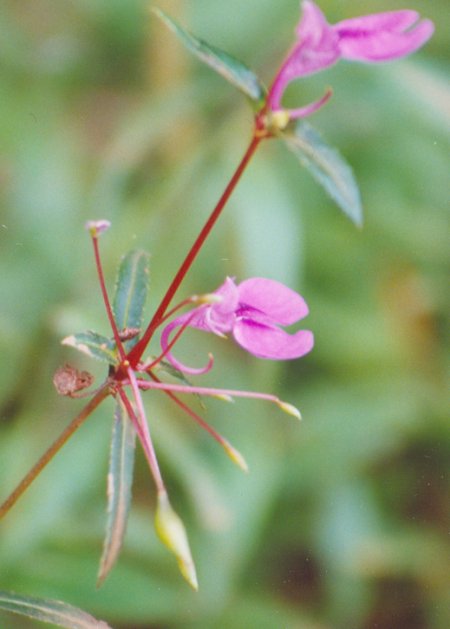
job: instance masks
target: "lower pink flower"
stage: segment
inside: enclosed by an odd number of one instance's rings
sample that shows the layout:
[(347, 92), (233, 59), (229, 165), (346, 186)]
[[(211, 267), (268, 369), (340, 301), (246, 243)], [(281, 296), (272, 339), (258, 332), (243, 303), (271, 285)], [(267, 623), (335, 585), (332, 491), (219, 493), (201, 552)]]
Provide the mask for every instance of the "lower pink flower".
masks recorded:
[(312, 349), (314, 342), (312, 331), (300, 330), (291, 335), (279, 326), (288, 326), (297, 322), (308, 314), (308, 308), (302, 297), (294, 291), (277, 281), (263, 278), (250, 278), (237, 285), (232, 278), (228, 278), (214, 294), (218, 298), (217, 302), (201, 306), (175, 319), (164, 328), (161, 338), (161, 344), (166, 357), (176, 368), (188, 373), (203, 373), (210, 368), (211, 362), (205, 368), (197, 369), (184, 365), (171, 355), (169, 351), (170, 336), (173, 330), (180, 327), (191, 327), (223, 336), (230, 332), (238, 344), (256, 357), (277, 360), (296, 359), (306, 354)]

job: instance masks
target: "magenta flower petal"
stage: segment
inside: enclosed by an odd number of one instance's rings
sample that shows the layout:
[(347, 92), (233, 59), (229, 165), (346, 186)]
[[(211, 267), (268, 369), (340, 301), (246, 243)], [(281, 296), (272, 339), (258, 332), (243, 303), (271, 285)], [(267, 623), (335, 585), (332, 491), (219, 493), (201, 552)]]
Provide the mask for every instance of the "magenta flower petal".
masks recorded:
[[(306, 0), (303, 4), (303, 13), (299, 24), (296, 30), (298, 41), (284, 62), (275, 79), (269, 92), (268, 101), (271, 110), (275, 111), (281, 108), (281, 100), (287, 85), (295, 79), (316, 73), (334, 64), (339, 58), (338, 36), (333, 31), (322, 12), (313, 2)], [(311, 108), (307, 106), (298, 110), (298, 117), (307, 116), (318, 108)]]
[[(281, 101), (288, 85), (295, 79), (305, 77), (323, 70), (337, 62), (340, 58), (371, 63), (393, 60), (410, 54), (422, 46), (431, 36), (434, 30), (434, 24), (429, 20), (420, 20), (419, 14), (412, 10), (391, 11), (344, 20), (335, 25), (330, 25), (319, 7), (311, 0), (305, 0), (302, 4), (302, 15), (296, 30), (297, 42), (283, 63), (272, 84), (267, 99), (267, 107), (274, 112), (282, 109)], [(305, 117), (317, 111), (329, 98), (324, 99), (301, 108), (287, 110), (290, 119)]]
[(239, 295), (239, 309), (245, 311), (247, 306), (258, 311), (278, 324), (285, 326), (296, 322), (306, 316), (309, 311), (304, 299), (297, 293), (291, 289), (277, 281), (263, 278), (251, 278), (240, 283), (238, 287)]
[(242, 318), (237, 320), (233, 330), (233, 335), (238, 344), (255, 356), (259, 358), (278, 360), (296, 359), (308, 353), (313, 347), (314, 341), (312, 332), (305, 330), (301, 330), (291, 335), (279, 328), (273, 325), (269, 325), (247, 318)]
[(372, 63), (393, 60), (411, 54), (423, 45), (431, 36), (434, 31), (434, 24), (429, 20), (424, 20), (418, 23), (409, 30), (403, 30), (416, 21), (417, 14), (412, 11), (401, 11), (358, 18), (341, 22), (334, 27), (339, 37), (339, 47), (343, 58), (347, 59)]
[(305, 41), (314, 46), (320, 45), (324, 40), (330, 28), (325, 16), (319, 7), (315, 3), (310, 0), (305, 0), (301, 3), (302, 9), (302, 13), (300, 21), (296, 29), (296, 32), (299, 42)]
[(215, 291), (215, 295), (220, 296), (222, 301), (209, 307), (201, 308), (204, 313), (204, 321), (209, 330), (219, 335), (231, 331), (234, 320), (234, 314), (238, 306), (239, 298), (239, 291), (233, 279), (228, 276), (224, 283)]
[(345, 31), (356, 36), (358, 32), (374, 32), (383, 30), (387, 30), (395, 32), (402, 32), (411, 26), (420, 19), (419, 12), (412, 10), (400, 10), (398, 11), (390, 11), (382, 13), (371, 14), (343, 20), (338, 23), (333, 27), (340, 32)]
[(161, 334), (161, 344), (165, 356), (169, 362), (179, 370), (192, 374), (203, 373), (211, 368), (211, 363), (200, 369), (189, 367), (174, 358), (170, 351), (170, 337), (173, 331), (181, 326), (192, 327), (220, 335), (231, 331), (236, 342), (249, 352), (258, 357), (279, 360), (298, 358), (311, 350), (313, 343), (313, 334), (309, 331), (302, 330), (290, 335), (280, 327), (293, 324), (308, 314), (308, 307), (300, 295), (284, 285), (274, 280), (263, 278), (250, 278), (237, 286), (232, 278), (228, 278), (214, 294), (222, 298), (220, 302), (201, 306), (177, 318), (167, 325)]

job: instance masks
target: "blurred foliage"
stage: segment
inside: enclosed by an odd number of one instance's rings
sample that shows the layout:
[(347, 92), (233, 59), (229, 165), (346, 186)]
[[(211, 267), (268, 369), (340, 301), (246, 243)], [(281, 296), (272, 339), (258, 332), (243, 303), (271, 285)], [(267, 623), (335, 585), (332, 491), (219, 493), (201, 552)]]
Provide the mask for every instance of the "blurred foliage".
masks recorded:
[[(180, 343), (180, 355), (200, 364), (208, 350), (216, 354), (216, 367), (203, 381), (230, 387), (271, 391), (302, 408), (302, 425), (260, 402), (209, 403), (205, 416), (239, 448), (252, 467), (248, 478), (232, 466), (216, 445), (156, 393), (148, 396), (147, 409), (172, 502), (187, 524), (199, 575), (200, 593), (191, 593), (153, 532), (154, 491), (143, 458), (139, 455), (131, 518), (121, 559), (101, 590), (94, 589), (104, 527), (105, 485), (113, 405), (108, 401), (65, 447), (0, 526), (0, 588), (66, 601), (108, 621), (115, 629), (274, 628), (443, 629), (449, 626), (445, 559), (449, 512), (446, 476), (450, 451), (445, 409), (445, 291), (450, 95), (444, 72), (448, 59), (448, 1), (321, 1), (331, 22), (359, 14), (409, 6), (434, 20), (438, 29), (432, 41), (412, 58), (377, 67), (342, 64), (291, 88), (286, 98), (307, 103), (332, 84), (334, 99), (311, 121), (352, 163), (361, 189), (367, 219), (361, 231), (344, 218), (280, 143), (268, 142), (261, 148), (179, 294), (214, 290), (228, 273), (240, 279), (256, 274), (276, 278), (301, 291), (311, 307), (306, 326), (314, 330), (317, 345), (311, 355), (287, 365), (258, 361), (230, 343), (191, 331)], [(2, 500), (79, 408), (78, 402), (57, 397), (51, 382), (56, 367), (68, 360), (91, 370), (93, 365), (59, 343), (62, 337), (88, 327), (109, 335), (84, 222), (91, 218), (108, 218), (114, 226), (100, 242), (110, 288), (120, 256), (133, 247), (151, 251), (150, 315), (245, 149), (252, 118), (241, 95), (183, 51), (176, 39), (149, 14), (145, 0), (3, 0), (0, 12), (0, 284), (2, 299), (0, 311), (0, 486)], [(194, 32), (246, 62), (268, 81), (290, 43), (299, 8), (296, 0), (161, 0), (158, 5)], [(37, 624), (0, 613), (0, 627), (27, 629)], [(95, 365), (97, 379), (103, 377), (102, 365)]]

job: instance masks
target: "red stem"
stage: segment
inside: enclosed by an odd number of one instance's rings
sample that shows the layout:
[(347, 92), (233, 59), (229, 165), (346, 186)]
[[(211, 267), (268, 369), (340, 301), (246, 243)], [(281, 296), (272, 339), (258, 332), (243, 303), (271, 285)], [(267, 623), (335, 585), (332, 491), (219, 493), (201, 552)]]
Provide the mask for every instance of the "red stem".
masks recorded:
[[(225, 446), (226, 440), (218, 433), (199, 415), (194, 411), (186, 404), (175, 394), (171, 391), (163, 389), (164, 393), (181, 408), (215, 439), (220, 445)], [(149, 375), (156, 383), (161, 383), (160, 379), (152, 373), (149, 373)]]
[(132, 349), (127, 357), (132, 367), (136, 367), (154, 332), (159, 325), (172, 299), (220, 215), (224, 207), (234, 190), (250, 160), (264, 136), (256, 131), (241, 161), (233, 175), (214, 209), (206, 222), (171, 283), (159, 306), (153, 316), (144, 334), (140, 340)]
[(68, 440), (72, 435), (84, 422), (91, 414), (95, 409), (110, 393), (108, 387), (104, 386), (96, 394), (64, 430), (30, 470), (15, 489), (0, 507), (0, 519), (8, 512), (26, 490), (33, 481), (52, 459), (55, 455)]
[(97, 237), (93, 235), (92, 240), (94, 249), (94, 253), (97, 271), (102, 294), (107, 314), (119, 354), (122, 361), (125, 359), (125, 352), (122, 345), (110, 302), (106, 288), (99, 250)]

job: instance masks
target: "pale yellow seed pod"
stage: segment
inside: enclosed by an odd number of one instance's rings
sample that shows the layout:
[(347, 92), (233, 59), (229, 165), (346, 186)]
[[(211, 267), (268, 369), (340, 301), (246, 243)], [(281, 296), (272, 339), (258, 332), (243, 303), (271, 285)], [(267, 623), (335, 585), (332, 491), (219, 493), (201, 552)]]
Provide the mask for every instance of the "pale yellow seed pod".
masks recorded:
[(160, 539), (163, 543), (176, 557), (180, 571), (183, 576), (192, 588), (197, 591), (198, 589), (198, 584), (195, 567), (192, 557), (186, 532), (183, 522), (171, 506), (166, 492), (162, 492), (158, 494), (155, 518), (155, 529)]
[(207, 293), (200, 295), (196, 295), (192, 297), (192, 301), (195, 303), (204, 304), (215, 304), (220, 303), (224, 300), (222, 296), (215, 293)]
[(232, 396), (227, 394), (222, 393), (218, 393), (211, 396), (212, 397), (215, 399), (226, 402), (230, 403), (234, 403), (234, 400)]
[(277, 404), (281, 410), (282, 410), (288, 414), (293, 416), (299, 420), (301, 420), (302, 419), (300, 411), (294, 406), (291, 404), (286, 402), (278, 401)]
[(247, 473), (249, 470), (248, 465), (245, 460), (241, 453), (230, 444), (227, 440), (223, 439), (222, 445), (229, 458), (245, 472)]

